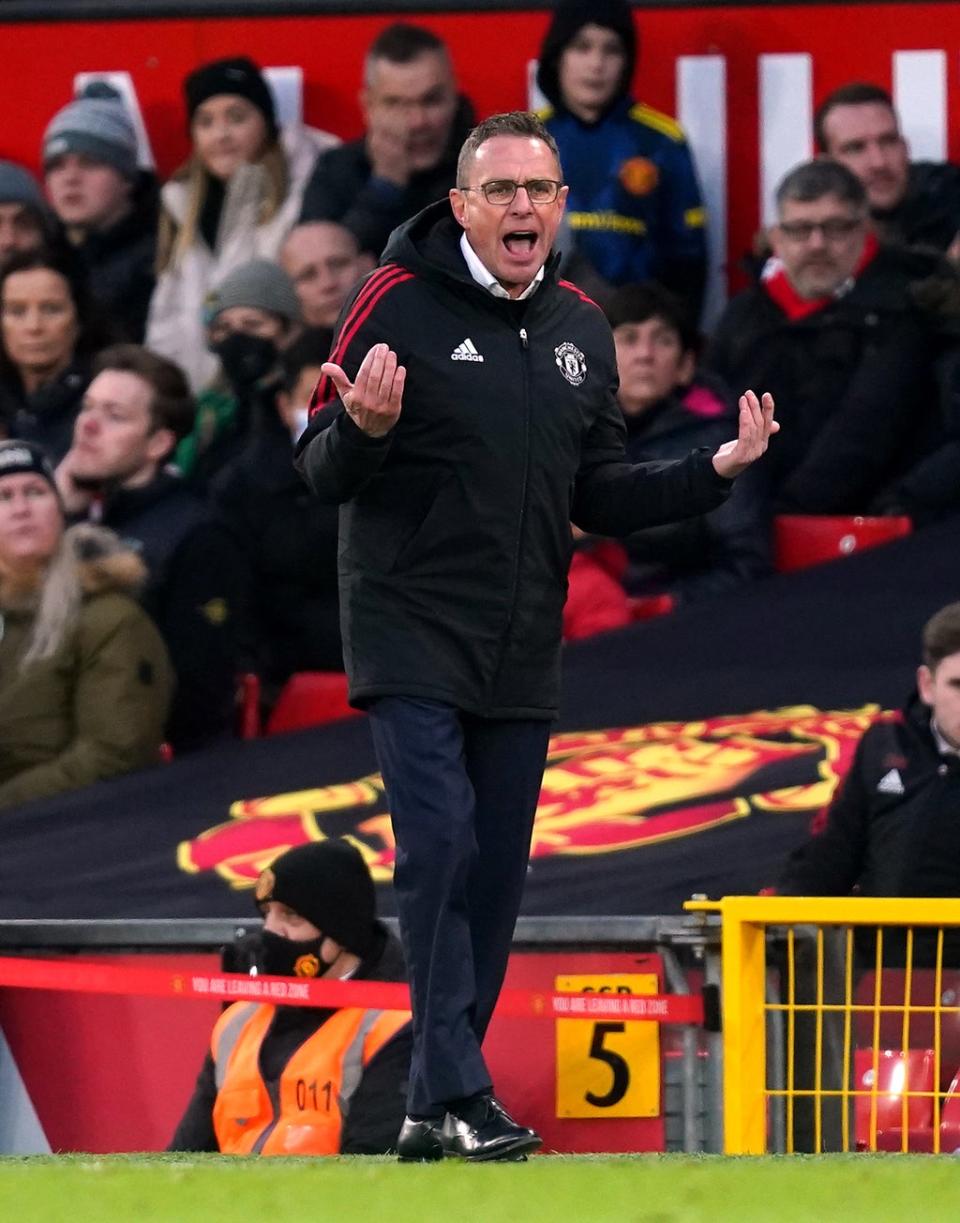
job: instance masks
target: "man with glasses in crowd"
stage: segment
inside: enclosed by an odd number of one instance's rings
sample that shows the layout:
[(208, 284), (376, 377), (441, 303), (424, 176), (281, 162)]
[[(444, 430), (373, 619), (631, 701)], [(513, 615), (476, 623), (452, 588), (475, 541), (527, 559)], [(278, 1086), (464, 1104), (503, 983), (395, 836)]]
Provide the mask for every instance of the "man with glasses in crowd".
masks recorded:
[(714, 333), (705, 363), (736, 392), (761, 384), (774, 395), (785, 436), (763, 469), (776, 509), (813, 514), (865, 513), (875, 496), (917, 456), (934, 445), (939, 425), (930, 365), (937, 346), (931, 322), (916, 305), (910, 287), (929, 273), (931, 264), (927, 255), (881, 246), (870, 228), (866, 192), (854, 173), (838, 163), (823, 159), (800, 164), (781, 181), (776, 196), (778, 219), (769, 233), (774, 254), (758, 284), (731, 300)]
[(742, 397), (737, 440), (652, 469), (625, 461), (613, 339), (603, 313), (573, 285), (558, 280), (552, 248), (566, 197), (555, 142), (536, 117), (522, 112), (491, 117), (472, 131), (460, 152), (456, 188), (394, 233), (379, 268), (348, 299), (299, 450), (300, 469), (318, 497), (341, 504), (341, 609), (351, 700), (368, 710), (397, 842), (395, 888), (413, 1000), (414, 1044), (406, 1118), (397, 1143), (401, 1159), (519, 1159), (541, 1144), (538, 1134), (513, 1120), (495, 1096), (480, 1048), (503, 980), (522, 891), (550, 727), (558, 707), (560, 629), (571, 543), (570, 519), (589, 533), (618, 534), (710, 509), (724, 501), (734, 477), (763, 452), (774, 425), (772, 400)]

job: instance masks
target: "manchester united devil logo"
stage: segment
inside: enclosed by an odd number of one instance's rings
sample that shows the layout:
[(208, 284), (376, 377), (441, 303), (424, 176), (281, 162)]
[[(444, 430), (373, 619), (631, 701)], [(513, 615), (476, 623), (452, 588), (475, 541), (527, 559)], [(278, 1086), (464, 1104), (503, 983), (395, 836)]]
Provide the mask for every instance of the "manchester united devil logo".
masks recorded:
[(555, 352), (556, 363), (562, 375), (571, 385), (578, 386), (584, 381), (587, 371), (586, 359), (583, 353), (571, 342), (565, 342), (556, 347)]
[[(865, 729), (883, 713), (874, 705), (837, 713), (803, 707), (688, 722), (655, 723), (601, 731), (560, 734), (552, 739), (536, 818), (531, 858), (629, 851), (703, 831), (728, 822), (776, 812), (817, 812), (828, 803)], [(260, 873), (284, 848), (343, 834), (361, 850), (376, 881), (392, 879), (395, 845), (381, 777), (372, 775), (352, 782), (233, 803), (229, 820), (178, 846), (178, 864), (189, 873), (213, 871), (234, 887), (269, 889), (269, 881)]]

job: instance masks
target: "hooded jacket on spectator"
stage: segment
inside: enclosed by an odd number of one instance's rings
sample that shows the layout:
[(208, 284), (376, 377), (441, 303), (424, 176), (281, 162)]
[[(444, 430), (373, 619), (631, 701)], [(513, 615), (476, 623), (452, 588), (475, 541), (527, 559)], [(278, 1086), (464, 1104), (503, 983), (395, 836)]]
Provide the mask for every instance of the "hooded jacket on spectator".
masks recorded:
[(68, 790), (156, 762), (174, 681), (167, 653), (158, 632), (136, 602), (136, 593), (146, 574), (142, 563), (131, 550), (119, 548), (111, 532), (79, 525), (66, 532), (62, 545), (78, 567), (83, 597), (54, 654), (20, 667), (37, 615), (40, 587), (12, 589), (10, 583), (0, 580), (0, 800), (0, 808)]
[[(299, 444), (299, 465), (314, 492), (328, 503), (340, 503), (341, 600), (347, 666), (354, 703), (394, 693), (440, 700), (485, 717), (551, 718), (559, 697), (559, 638), (571, 546), (569, 520), (588, 532), (622, 534), (687, 513), (705, 512), (724, 501), (731, 487), (703, 451), (652, 470), (625, 462), (623, 421), (615, 398), (616, 360), (610, 328), (599, 309), (574, 286), (556, 279), (556, 259), (549, 261), (540, 287), (525, 301), (502, 301), (473, 281), (460, 250), (460, 230), (446, 200), (427, 209), (394, 233), (381, 266), (346, 305), (333, 357), (352, 378), (373, 342), (387, 341), (408, 370), (402, 415), (389, 435), (367, 438), (335, 401), (317, 412)], [(483, 361), (455, 366), (450, 357), (467, 335)], [(503, 411), (503, 386), (515, 387), (517, 411)], [(425, 338), (423, 318), (433, 320)]]
[[(653, 279), (678, 293), (699, 315), (706, 275), (705, 213), (692, 159), (682, 129), (674, 119), (634, 99), (629, 92), (636, 61), (636, 36), (631, 9), (625, 0), (566, 0), (557, 7), (540, 52), (538, 85), (552, 107), (541, 116), (558, 145), (564, 178), (570, 189), (565, 210), (579, 253), (611, 287)], [(589, 124), (571, 113), (564, 104), (559, 81), (559, 59), (581, 28), (591, 23), (613, 30), (620, 38), (626, 57), (620, 85), (603, 116)]]

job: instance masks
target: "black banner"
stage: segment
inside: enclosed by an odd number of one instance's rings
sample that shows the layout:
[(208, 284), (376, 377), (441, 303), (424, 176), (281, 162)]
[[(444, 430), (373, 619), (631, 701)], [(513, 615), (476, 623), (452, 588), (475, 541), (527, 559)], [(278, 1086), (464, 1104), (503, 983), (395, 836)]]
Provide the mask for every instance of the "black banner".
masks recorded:
[[(672, 913), (695, 891), (715, 896), (754, 891), (773, 882), (784, 855), (830, 795), (863, 730), (883, 710), (900, 706), (912, 687), (922, 623), (942, 605), (959, 597), (959, 520), (834, 564), (772, 579), (732, 596), (578, 645), (566, 655), (564, 704), (544, 780), (524, 907), (528, 915)], [(246, 917), (252, 913), (252, 883), (262, 866), (281, 849), (311, 838), (349, 834), (361, 846), (379, 883), (382, 911), (390, 914), (393, 849), (387, 810), (364, 718), (252, 743), (234, 743), (122, 779), (1, 813), (0, 918)]]

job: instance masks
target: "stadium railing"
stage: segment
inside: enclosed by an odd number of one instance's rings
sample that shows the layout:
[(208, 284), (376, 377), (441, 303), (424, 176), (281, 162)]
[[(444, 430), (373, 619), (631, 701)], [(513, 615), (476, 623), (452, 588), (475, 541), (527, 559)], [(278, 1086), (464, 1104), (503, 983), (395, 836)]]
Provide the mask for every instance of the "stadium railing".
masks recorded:
[(721, 967), (724, 1151), (729, 1154), (844, 1151), (955, 1152), (960, 1143), (960, 899), (728, 897), (718, 902), (688, 901), (688, 910), (721, 915)]

